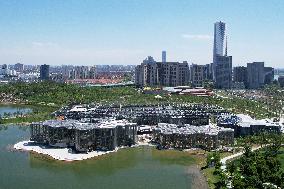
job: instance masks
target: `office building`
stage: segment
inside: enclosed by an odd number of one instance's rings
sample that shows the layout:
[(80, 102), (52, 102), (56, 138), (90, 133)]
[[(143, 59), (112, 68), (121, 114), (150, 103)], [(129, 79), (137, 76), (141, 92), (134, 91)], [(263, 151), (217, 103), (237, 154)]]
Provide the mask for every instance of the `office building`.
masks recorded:
[(162, 62), (165, 63), (166, 61), (166, 51), (162, 51)]
[(270, 67), (264, 67), (264, 84), (272, 84), (272, 83), (274, 80), (274, 68)]
[(241, 66), (237, 66), (239, 67), (234, 67), (233, 72), (233, 81), (234, 83), (238, 83), (240, 84), (242, 83), (246, 88), (247, 84), (247, 67)]
[(230, 89), (232, 86), (232, 56), (216, 56), (215, 73), (216, 73), (215, 82), (215, 87), (221, 89)]
[(247, 63), (247, 72), (248, 84), (248, 88), (252, 89), (256, 89), (262, 87), (264, 84), (264, 62), (255, 62), (251, 63)]
[(225, 23), (220, 21), (221, 22), (216, 22), (214, 25), (214, 35), (213, 58), (213, 63), (216, 62), (216, 56), (223, 56), (225, 33)]
[(40, 79), (43, 80), (49, 80), (49, 65), (43, 64), (45, 65), (41, 65), (40, 68)]
[(278, 79), (278, 81), (280, 85), (280, 87), (284, 87), (284, 76), (279, 76)]
[(228, 89), (232, 87), (232, 56), (227, 56), (227, 40), (226, 43), (225, 54), (224, 51), (225, 31), (225, 23), (220, 21), (221, 22), (216, 22), (214, 25), (214, 34), (213, 55), (213, 79), (215, 83), (216, 88), (224, 89)]

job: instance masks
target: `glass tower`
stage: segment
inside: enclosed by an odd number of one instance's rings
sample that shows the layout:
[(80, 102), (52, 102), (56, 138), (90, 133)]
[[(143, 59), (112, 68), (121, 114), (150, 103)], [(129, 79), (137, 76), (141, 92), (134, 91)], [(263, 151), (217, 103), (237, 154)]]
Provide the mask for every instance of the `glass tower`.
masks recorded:
[(224, 45), (225, 29), (225, 23), (220, 21), (221, 22), (216, 22), (214, 25), (214, 38), (213, 55), (213, 63), (217, 62), (216, 61), (216, 55), (223, 56)]

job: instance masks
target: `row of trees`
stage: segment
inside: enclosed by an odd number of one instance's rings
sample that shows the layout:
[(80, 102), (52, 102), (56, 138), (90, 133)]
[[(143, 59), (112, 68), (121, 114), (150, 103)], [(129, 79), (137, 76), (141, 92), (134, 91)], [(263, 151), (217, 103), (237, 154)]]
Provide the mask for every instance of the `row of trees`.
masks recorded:
[(277, 157), (278, 152), (279, 154), (279, 149), (275, 148), (275, 146), (268, 147), (263, 150), (251, 151), (251, 148), (248, 146), (246, 146), (244, 155), (238, 160), (232, 162), (228, 164), (227, 169), (232, 181), (232, 186), (237, 189), (246, 188), (255, 188), (259, 189), (264, 188), (264, 183), (268, 183), (278, 186), (276, 187), (284, 188), (284, 172), (281, 168), (281, 163)]
[[(255, 136), (250, 136), (243, 138), (238, 139), (237, 142), (244, 147), (244, 154), (240, 158), (227, 163), (226, 171), (222, 171), (220, 162), (214, 162), (215, 168), (214, 175), (218, 177), (218, 182), (214, 183), (216, 188), (227, 188), (227, 185), (230, 183), (233, 188), (240, 189), (247, 188), (256, 189), (260, 189), (265, 188), (265, 183), (271, 186), (273, 185), (284, 189), (284, 171), (281, 167), (281, 162), (278, 157), (280, 153), (284, 153), (283, 149), (281, 146), (284, 142), (284, 136), (279, 134), (263, 133), (260, 134)], [(207, 159), (208, 165), (212, 165), (212, 161), (218, 160), (218, 156), (215, 152), (212, 156), (209, 155)], [(263, 147), (258, 150), (252, 151), (251, 146), (253, 144), (259, 144)]]

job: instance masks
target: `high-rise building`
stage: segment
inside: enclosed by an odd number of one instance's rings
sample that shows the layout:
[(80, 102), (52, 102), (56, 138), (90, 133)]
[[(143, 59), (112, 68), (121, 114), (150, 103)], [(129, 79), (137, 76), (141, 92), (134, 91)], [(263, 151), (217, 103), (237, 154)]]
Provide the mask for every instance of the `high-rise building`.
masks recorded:
[(243, 83), (244, 86), (247, 87), (247, 67), (241, 66), (237, 66), (239, 67), (234, 67), (233, 72), (233, 82), (236, 83)]
[(264, 84), (264, 62), (254, 62), (252, 63), (247, 63), (247, 68), (248, 88), (252, 89), (256, 89), (262, 87)]
[(43, 80), (49, 80), (49, 65), (43, 64), (45, 65), (41, 65), (40, 68), (40, 79)]
[(284, 87), (284, 76), (279, 76), (278, 79), (278, 81), (280, 85), (280, 87)]
[(165, 86), (175, 86), (188, 85), (189, 79), (189, 66), (186, 60), (181, 63), (177, 62), (167, 62), (163, 64), (162, 65), (162, 74), (163, 72), (162, 79), (162, 85)]
[(3, 64), (2, 67), (2, 69), (7, 69), (8, 68), (7, 64)]
[(210, 64), (202, 65), (192, 64), (190, 67), (190, 81), (193, 87), (199, 87), (203, 86), (204, 82), (205, 81), (210, 79)]
[(89, 79), (95, 79), (96, 77), (96, 67), (95, 66), (91, 66), (89, 72)]
[(271, 84), (274, 80), (274, 68), (270, 67), (264, 67), (264, 84)]
[(14, 66), (14, 70), (16, 70), (18, 72), (23, 72), (24, 68), (24, 65), (20, 63), (16, 63)]
[(216, 60), (215, 71), (216, 75), (215, 80), (215, 84), (216, 88), (225, 89), (230, 89), (232, 86), (232, 56), (216, 56)]
[(217, 88), (224, 88), (228, 89), (232, 87), (232, 56), (227, 56), (227, 40), (226, 42), (225, 55), (224, 52), (225, 30), (225, 23), (220, 21), (221, 22), (216, 22), (214, 25), (214, 34), (213, 55), (213, 79)]
[(213, 64), (216, 60), (216, 56), (223, 56), (224, 47), (225, 31), (225, 23), (220, 21), (214, 24), (214, 35), (213, 58)]
[(69, 70), (69, 77), (67, 78), (72, 79), (95, 79), (96, 71), (96, 67), (94, 66), (75, 66), (75, 67)]
[(165, 63), (166, 61), (166, 51), (162, 51), (162, 62)]
[(185, 60), (183, 63), (175, 62), (156, 62), (150, 55), (148, 58), (143, 61), (140, 65), (136, 66), (135, 73), (135, 84), (139, 86), (174, 86), (187, 85), (189, 80), (189, 69), (188, 64)]

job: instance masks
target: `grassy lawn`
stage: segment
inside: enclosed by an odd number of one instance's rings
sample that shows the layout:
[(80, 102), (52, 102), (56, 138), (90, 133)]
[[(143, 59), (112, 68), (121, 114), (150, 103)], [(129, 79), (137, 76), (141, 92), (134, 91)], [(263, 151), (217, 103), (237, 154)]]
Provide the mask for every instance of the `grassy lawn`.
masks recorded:
[(207, 180), (207, 182), (209, 186), (210, 189), (214, 189), (215, 187), (214, 183), (217, 183), (219, 181), (219, 177), (213, 174), (213, 173), (215, 169), (216, 168), (212, 167), (210, 168), (209, 168), (202, 170), (202, 172), (205, 176)]

